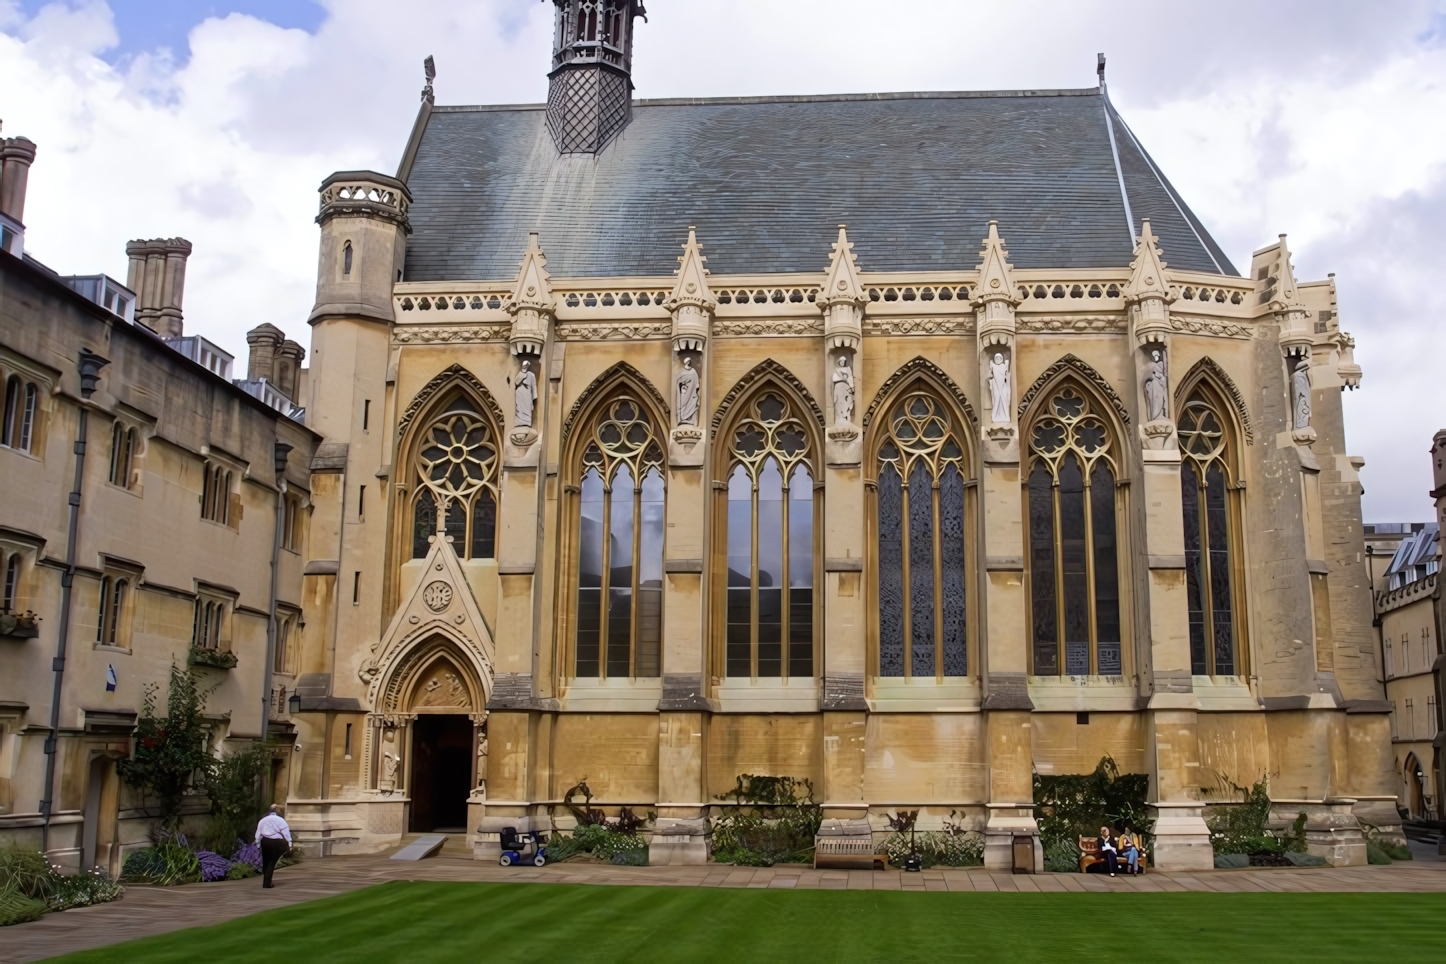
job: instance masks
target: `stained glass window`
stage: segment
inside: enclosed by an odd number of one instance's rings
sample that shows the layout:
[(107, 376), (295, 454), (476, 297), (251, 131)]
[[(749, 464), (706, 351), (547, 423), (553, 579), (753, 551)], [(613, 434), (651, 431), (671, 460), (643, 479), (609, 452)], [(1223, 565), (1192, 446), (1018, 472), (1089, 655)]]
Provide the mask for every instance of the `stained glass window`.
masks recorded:
[(879, 675), (886, 677), (967, 676), (966, 482), (963, 450), (948, 411), (934, 395), (921, 391), (907, 394), (889, 410), (886, 436), (880, 443), (877, 459)]
[(1033, 671), (1036, 675), (1119, 675), (1123, 674), (1116, 513), (1116, 474), (1111, 452), (1113, 443), (1105, 421), (1093, 412), (1086, 396), (1071, 385), (1058, 390), (1030, 429), (1030, 471), (1027, 483), (1030, 598)]
[(728, 438), (727, 549), (724, 668), (728, 677), (812, 677), (814, 670), (814, 510), (809, 437), (788, 400), (779, 392), (765, 391), (750, 402)]
[(663, 545), (665, 528), (665, 489), (662, 471), (663, 453), (650, 416), (634, 398), (618, 395), (605, 405), (582, 449), (583, 474), (579, 489), (578, 576), (575, 646), (575, 664), (577, 677), (658, 677), (661, 671)]
[(416, 491), (413, 501), (412, 558), (423, 558), (431, 548), (428, 537), (436, 533), (439, 510), (444, 534), (452, 537), (452, 547), (460, 558), (484, 559), (495, 557), (498, 453), (492, 428), (465, 394), (457, 393), (444, 407), (443, 413), (434, 418), (422, 434), (416, 462)]
[(1217, 411), (1202, 392), (1195, 392), (1183, 408), (1177, 428), (1184, 457), (1181, 467), (1181, 489), (1185, 544), (1187, 601), (1192, 674), (1199, 675), (1234, 675), (1236, 671), (1235, 623), (1232, 602), (1231, 529), (1231, 489), (1226, 458), (1228, 454), (1225, 433)]

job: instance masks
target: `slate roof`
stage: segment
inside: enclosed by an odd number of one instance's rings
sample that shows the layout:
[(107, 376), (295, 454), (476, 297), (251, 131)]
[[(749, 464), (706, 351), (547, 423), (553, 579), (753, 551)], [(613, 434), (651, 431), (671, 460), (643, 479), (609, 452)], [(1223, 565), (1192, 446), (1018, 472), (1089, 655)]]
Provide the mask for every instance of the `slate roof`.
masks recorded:
[[(989, 219), (997, 219), (1013, 265), (1022, 268), (1123, 267), (1133, 259), (1120, 177), (1136, 224), (1149, 217), (1167, 262), (1173, 267), (1236, 275), (1236, 270), (1157, 169), (1097, 88), (1081, 90), (636, 101), (631, 124), (599, 155), (559, 155), (545, 126), (545, 107), (434, 107), (405, 177), (413, 197), (406, 281), (497, 280), (515, 278), (529, 231), (538, 231), (551, 274), (571, 277), (673, 274), (688, 225), (695, 225), (713, 274), (823, 271), (839, 223), (847, 224), (862, 271), (969, 269), (976, 266)], [(1111, 110), (1119, 170), (1106, 120)]]

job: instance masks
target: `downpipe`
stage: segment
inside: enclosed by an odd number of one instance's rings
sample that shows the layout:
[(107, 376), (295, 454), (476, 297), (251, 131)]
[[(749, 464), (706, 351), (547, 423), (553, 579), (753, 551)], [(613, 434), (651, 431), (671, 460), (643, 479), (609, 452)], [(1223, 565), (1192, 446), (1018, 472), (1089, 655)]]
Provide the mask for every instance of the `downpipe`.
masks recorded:
[[(65, 571), (62, 577), (61, 606), (56, 655), (53, 661), (54, 678), (49, 730), (44, 746), (46, 761), (44, 796), (39, 805), (42, 817), (42, 852), (49, 853), (49, 838), (54, 802), (54, 788), (63, 684), (76, 562), (78, 531), (83, 482), (89, 411), (83, 404), (79, 409), (76, 441), (73, 448), (76, 458), (73, 488), (68, 497), (69, 512)], [(86, 349), (82, 349), (79, 361), (81, 396), (88, 402), (97, 387), (99, 370), (110, 362)]]

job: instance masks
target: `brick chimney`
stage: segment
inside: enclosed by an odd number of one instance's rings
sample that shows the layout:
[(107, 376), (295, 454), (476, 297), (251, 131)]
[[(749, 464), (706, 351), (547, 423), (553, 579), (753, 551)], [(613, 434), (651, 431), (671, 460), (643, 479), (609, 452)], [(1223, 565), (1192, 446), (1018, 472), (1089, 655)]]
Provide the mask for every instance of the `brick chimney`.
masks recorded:
[(166, 338), (182, 337), (183, 333), (182, 301), (187, 260), (192, 250), (192, 243), (182, 238), (138, 240), (127, 243), (126, 250), (130, 260), (127, 285), (138, 296), (134, 319)]
[(22, 255), (24, 229), (23, 218), (28, 182), (28, 172), (36, 154), (36, 145), (26, 137), (0, 139), (0, 248), (18, 257)]

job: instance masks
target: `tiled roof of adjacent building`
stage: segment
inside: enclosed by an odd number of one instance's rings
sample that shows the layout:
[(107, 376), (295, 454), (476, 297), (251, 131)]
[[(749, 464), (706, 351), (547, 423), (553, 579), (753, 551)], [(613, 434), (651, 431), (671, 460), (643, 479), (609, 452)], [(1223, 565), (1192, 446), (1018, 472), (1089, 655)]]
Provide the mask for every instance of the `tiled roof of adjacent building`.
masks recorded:
[(1133, 240), (1126, 216), (1126, 196), (1135, 226), (1148, 217), (1171, 267), (1235, 275), (1235, 269), (1096, 88), (1081, 90), (637, 101), (630, 125), (600, 154), (559, 155), (546, 128), (544, 107), (434, 107), (405, 176), (413, 198), (405, 274), (408, 281), (514, 278), (530, 231), (538, 231), (551, 273), (573, 277), (672, 274), (689, 225), (696, 225), (713, 274), (823, 271), (839, 223), (845, 223), (864, 271), (955, 270), (976, 267), (989, 220), (996, 220), (1016, 268), (1125, 267), (1132, 259)]

